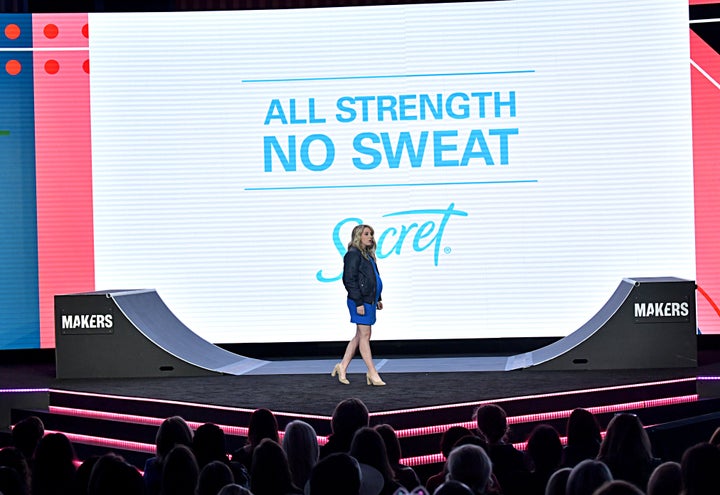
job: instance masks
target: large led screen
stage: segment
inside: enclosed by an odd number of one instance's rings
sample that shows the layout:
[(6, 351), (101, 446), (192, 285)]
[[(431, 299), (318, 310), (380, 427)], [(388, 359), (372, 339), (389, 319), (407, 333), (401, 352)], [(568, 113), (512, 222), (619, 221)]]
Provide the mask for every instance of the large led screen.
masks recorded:
[(33, 16), (33, 31), (41, 39), (49, 24), (76, 34), (59, 45), (32, 49), (36, 194), (40, 346), (52, 346), (51, 298), (53, 294), (110, 289), (154, 288), (184, 324), (214, 343), (341, 341), (352, 335), (341, 278), (343, 256), (353, 227), (363, 222), (374, 226), (385, 308), (380, 314), (372, 338), (390, 340), (565, 336), (584, 324), (605, 302), (624, 277), (670, 276), (697, 279), (690, 52), (687, 4), (650, 1), (535, 2), (520, 1), (225, 12), (130, 13)]

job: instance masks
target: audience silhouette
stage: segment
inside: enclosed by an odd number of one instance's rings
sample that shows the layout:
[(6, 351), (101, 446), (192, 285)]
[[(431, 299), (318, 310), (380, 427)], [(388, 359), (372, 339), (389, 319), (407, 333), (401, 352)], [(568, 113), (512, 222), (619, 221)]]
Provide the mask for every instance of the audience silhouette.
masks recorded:
[(383, 424), (373, 427), (381, 436), (385, 445), (389, 464), (393, 470), (394, 478), (403, 486), (408, 490), (412, 490), (422, 484), (416, 472), (411, 467), (403, 465), (400, 461), (402, 457), (402, 453), (400, 443), (395, 431), (391, 425), (387, 424)]
[(146, 490), (148, 495), (158, 495), (160, 491), (163, 473), (163, 468), (166, 458), (172, 449), (177, 445), (192, 446), (193, 431), (182, 417), (178, 416), (172, 416), (164, 420), (159, 427), (157, 432), (155, 441), (156, 449), (156, 455), (148, 459), (145, 464), (143, 474)]
[(230, 461), (227, 452), (225, 434), (223, 430), (218, 426), (212, 423), (205, 423), (197, 428), (194, 433), (192, 440), (192, 448), (201, 471), (207, 465), (213, 462), (220, 462), (226, 465), (230, 470), (233, 476), (233, 482), (246, 487), (249, 485), (249, 474), (245, 468), (240, 462)]
[(682, 480), (681, 467), (679, 463), (672, 461), (661, 463), (652, 473), (648, 482), (647, 491), (647, 495), (680, 495), (682, 488)]
[(113, 453), (108, 453), (97, 459), (92, 468), (88, 482), (87, 495), (144, 495), (144, 483), (141, 475), (137, 469), (126, 462), (124, 458)]
[(196, 492), (197, 495), (216, 495), (223, 487), (234, 483), (234, 477), (232, 472), (227, 463), (220, 460), (215, 460), (209, 462), (202, 467), (199, 474)]
[(319, 460), (311, 472), (307, 487), (306, 495), (360, 495), (361, 481), (361, 473), (358, 461), (346, 453), (332, 453)]
[(349, 452), (351, 443), (355, 432), (361, 428), (369, 426), (369, 412), (366, 406), (360, 399), (354, 398), (350, 398), (342, 401), (336, 406), (333, 412), (331, 420), (331, 426), (332, 432), (329, 436), (326, 444), (320, 448), (320, 458), (323, 458), (332, 453), (345, 452)]
[(44, 435), (44, 425), (41, 419), (36, 416), (29, 416), (17, 422), (12, 429), (12, 436), (13, 444), (25, 457), (28, 462), (32, 459), (36, 447), (40, 440)]
[(547, 483), (545, 490), (545, 495), (566, 495), (566, 490), (567, 482), (572, 469), (573, 468), (565, 467), (557, 470), (552, 474)]
[(382, 488), (380, 492), (381, 495), (392, 495), (397, 490), (403, 486), (394, 479), (394, 472), (389, 462), (384, 441), (378, 432), (372, 428), (368, 427), (363, 427), (356, 431), (351, 444), (350, 455), (360, 463), (361, 467), (364, 465), (372, 467), (382, 475)]
[(27, 495), (29, 492), (23, 480), (21, 479), (21, 475), (13, 468), (6, 466), (0, 466), (0, 493), (4, 495)]
[(255, 448), (266, 438), (279, 443), (278, 424), (274, 414), (269, 410), (265, 408), (259, 408), (252, 412), (249, 421), (247, 443), (232, 454), (232, 460), (241, 464), (245, 467), (248, 472), (251, 471), (253, 455)]
[(194, 495), (199, 477), (199, 468), (196, 460), (191, 448), (185, 445), (179, 444), (170, 450), (163, 462), (160, 495)]
[(301, 489), (293, 484), (287, 457), (281, 446), (275, 441), (269, 438), (264, 438), (254, 450), (250, 476), (250, 491), (255, 495), (285, 495), (302, 493)]
[(8, 480), (7, 482), (13, 484), (13, 488), (4, 485), (3, 481), (0, 479), (0, 491), (7, 495), (14, 493), (19, 490), (22, 495), (30, 493), (31, 479), (31, 473), (30, 468), (26, 459), (22, 452), (17, 448), (10, 446), (0, 450), (0, 467), (5, 467), (13, 471), (17, 474), (17, 488), (14, 487), (16, 475), (8, 473), (3, 473), (3, 480)]
[(597, 459), (607, 465), (615, 479), (625, 480), (634, 484), (644, 492), (647, 487), (648, 480), (654, 469), (662, 462), (653, 456), (649, 438), (640, 420), (635, 414), (622, 413), (614, 416), (608, 425), (605, 437), (601, 444)]
[(599, 488), (594, 491), (592, 495), (645, 495), (644, 492), (635, 485), (629, 482), (622, 480), (615, 480), (606, 482)]
[(316, 432), (312, 426), (305, 422), (300, 420), (296, 420), (289, 423), (285, 429), (282, 446), (287, 456), (289, 467), (294, 485), (300, 488), (304, 488), (309, 478), (312, 469), (318, 461), (319, 457), (319, 446)]
[(687, 449), (684, 453), (681, 460), (681, 468), (682, 490), (683, 495), (697, 495), (716, 494), (720, 492), (720, 450), (716, 445), (709, 443), (699, 443)]
[[(454, 445), (460, 438), (473, 435), (472, 431), (470, 429), (460, 426), (452, 426), (443, 432), (440, 441), (440, 450), (444, 459), (447, 459)], [(428, 491), (432, 493), (446, 480), (447, 470), (447, 466), (445, 462), (442, 470), (438, 473), (429, 477), (425, 485)]]
[(595, 459), (599, 451), (600, 445), (602, 441), (601, 433), (601, 429), (594, 415), (586, 409), (580, 408), (576, 408), (571, 413), (568, 419), (566, 427), (567, 444), (564, 448), (563, 453), (562, 465), (566, 467), (573, 467), (583, 460), (588, 459)]
[(468, 486), (475, 495), (484, 495), (487, 491), (490, 485), (492, 469), (492, 462), (483, 448), (476, 445), (468, 444), (462, 445), (452, 450), (447, 462), (448, 480), (453, 480), (458, 481)]
[(548, 481), (554, 472), (560, 468), (563, 450), (559, 434), (552, 426), (545, 424), (541, 424), (534, 428), (529, 437), (527, 445), (527, 453), (533, 466), (526, 480), (524, 492), (528, 495), (544, 495), (546, 486)]
[(566, 495), (592, 495), (596, 489), (600, 488), (605, 483), (613, 480), (612, 474), (607, 466), (603, 462), (588, 459), (580, 462), (572, 469), (568, 477), (566, 488)]
[(575, 408), (567, 420), (568, 445), (563, 449), (559, 434), (552, 425), (540, 423), (529, 433), (524, 453), (507, 442), (508, 425), (505, 411), (497, 404), (486, 404), (478, 408), (473, 419), (479, 428), (476, 433), (460, 425), (451, 426), (443, 432), (439, 446), (446, 461), (442, 471), (424, 479), (410, 467), (402, 464), (401, 441), (390, 423), (369, 427), (369, 411), (361, 399), (351, 398), (336, 404), (331, 423), (332, 432), (323, 450), (313, 426), (298, 419), (287, 424), (280, 444), (276, 417), (267, 409), (256, 409), (250, 417), (247, 444), (233, 455), (250, 462), (249, 473), (240, 463), (229, 461), (223, 429), (212, 423), (204, 423), (194, 432), (180, 415), (166, 418), (156, 430), (155, 455), (146, 461), (144, 473), (114, 452), (77, 461), (72, 443), (65, 434), (49, 432), (37, 441), (33, 440), (45, 427), (37, 417), (18, 422), (12, 434), (13, 445), (0, 449), (0, 495), (402, 495), (670, 495), (708, 495), (720, 492), (720, 448), (716, 444), (720, 435), (717, 430), (708, 441), (686, 448), (680, 463), (654, 458), (648, 434), (637, 416), (627, 413), (616, 414), (609, 422), (603, 439), (598, 421), (587, 409)]
[(48, 433), (37, 444), (32, 462), (31, 491), (33, 495), (62, 495), (71, 494), (74, 487), (74, 481), (76, 470), (75, 463), (76, 459), (74, 449), (68, 437), (61, 433)]
[(504, 495), (524, 495), (525, 481), (529, 473), (525, 460), (525, 456), (510, 443), (506, 441), (509, 430), (507, 422), (507, 415), (503, 408), (495, 404), (486, 404), (479, 407), (475, 413), (478, 430), (484, 434), (488, 441), (488, 449), (487, 453), (492, 461), (493, 471)]

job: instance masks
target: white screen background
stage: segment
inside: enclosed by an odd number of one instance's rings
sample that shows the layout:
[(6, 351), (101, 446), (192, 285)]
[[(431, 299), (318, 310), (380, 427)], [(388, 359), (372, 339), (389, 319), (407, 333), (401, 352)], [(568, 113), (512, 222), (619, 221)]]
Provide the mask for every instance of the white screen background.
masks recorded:
[[(96, 289), (154, 288), (182, 321), (207, 340), (220, 343), (318, 341), (343, 340), (352, 336), (342, 283), (318, 280), (340, 276), (343, 261), (332, 235), (338, 223), (357, 218), (375, 227), (376, 239), (389, 229), (379, 258), (385, 308), (379, 315), (372, 338), (384, 340), (563, 336), (583, 325), (604, 303), (624, 277), (673, 276), (694, 279), (693, 197), (687, 5), (680, 2), (589, 1), (584, 3), (515, 1), (452, 4), (238, 12), (90, 14), (91, 93)], [(338, 98), (452, 93), (498, 92), (504, 100), (515, 92), (515, 116), (505, 106), (496, 118), (491, 104), (482, 118), (475, 100), (467, 118), (392, 120), (390, 112), (379, 117), (371, 104), (368, 121), (338, 122)], [(421, 165), (413, 168), (406, 154), (395, 169), (384, 156), (378, 167), (361, 171), (352, 159), (371, 160), (353, 148), (353, 138), (363, 132), (386, 134), (395, 147), (401, 133), (409, 133), (417, 147), (423, 131), (429, 135)], [(465, 166), (435, 166), (433, 132), (458, 131), (443, 138), (445, 161), (460, 160), (471, 130), (482, 130), (496, 164), (475, 157)], [(336, 148), (333, 163), (324, 170), (309, 170), (299, 158), (302, 140), (317, 133), (328, 137)], [(263, 144), (266, 135), (286, 144), (289, 135), (297, 136), (297, 170), (287, 172), (276, 158), (267, 172)], [(447, 219), (438, 248), (412, 249), (416, 231), (428, 221), (435, 235), (450, 204), (459, 213)], [(265, 122), (272, 100), (279, 100), (289, 121), (290, 99), (295, 99), (295, 121), (309, 120), (309, 99), (313, 98), (315, 123)], [(518, 129), (507, 141), (507, 165), (501, 165), (499, 141), (489, 129)], [(322, 164), (326, 153), (316, 140), (307, 153), (313, 165)], [(339, 241), (344, 248), (355, 221), (338, 228)], [(396, 232), (415, 224), (398, 253)], [(384, 154), (383, 145), (363, 142)]]

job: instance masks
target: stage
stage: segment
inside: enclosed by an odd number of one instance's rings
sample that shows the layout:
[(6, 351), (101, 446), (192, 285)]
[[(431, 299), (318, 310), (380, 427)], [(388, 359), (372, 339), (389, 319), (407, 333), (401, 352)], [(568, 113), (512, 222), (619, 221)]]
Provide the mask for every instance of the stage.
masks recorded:
[[(720, 365), (709, 361), (696, 368), (555, 371), (525, 370), (503, 371), (464, 371), (461, 367), (469, 358), (431, 358), (435, 361), (445, 363), (440, 371), (400, 373), (383, 373), (382, 358), (377, 359), (380, 372), (388, 385), (384, 387), (366, 386), (362, 362), (355, 358), (348, 371), (349, 385), (343, 385), (330, 376), (334, 360), (299, 360), (303, 363), (316, 362), (303, 373), (296, 360), (273, 361), (273, 373), (265, 375), (225, 375), (188, 377), (56, 379), (54, 366), (47, 355), (38, 362), (0, 364), (0, 378), (3, 389), (48, 388), (76, 391), (247, 408), (263, 407), (280, 411), (292, 411), (310, 414), (330, 415), (338, 402), (348, 397), (361, 398), (371, 411), (380, 411), (486, 401), (534, 395), (635, 384), (695, 377), (699, 374), (712, 374), (720, 370)], [(706, 361), (714, 359), (715, 354), (707, 354)], [(325, 372), (317, 373), (321, 365), (325, 365)], [(289, 371), (281, 375), (283, 368)], [(460, 367), (453, 370), (454, 363)]]
[[(360, 360), (354, 361), (347, 375), (352, 384), (344, 386), (330, 376), (331, 365), (322, 373), (169, 377), (56, 379), (54, 362), (46, 358), (27, 362), (4, 360), (0, 367), (3, 405), (11, 424), (31, 414), (41, 417), (48, 431), (62, 431), (72, 440), (80, 459), (113, 450), (140, 467), (154, 451), (154, 437), (161, 420), (172, 415), (182, 415), (194, 428), (208, 421), (219, 425), (225, 431), (229, 452), (244, 444), (250, 414), (257, 408), (268, 408), (276, 414), (281, 432), (291, 420), (301, 419), (313, 425), (322, 444), (331, 431), (330, 418), (336, 403), (353, 396), (362, 400), (370, 410), (370, 424), (392, 424), (400, 437), (404, 460), (424, 475), (432, 474), (443, 460), (438, 443), (443, 432), (453, 424), (473, 428), (472, 413), (481, 403), (498, 403), (507, 411), (511, 441), (521, 449), (536, 424), (551, 424), (563, 436), (567, 418), (574, 407), (591, 409), (604, 429), (614, 413), (635, 412), (647, 427), (660, 457), (676, 460), (685, 446), (706, 439), (720, 423), (720, 398), (698, 394), (702, 380), (715, 381), (720, 374), (720, 361), (715, 351), (699, 354), (699, 366), (694, 368), (553, 371), (532, 369), (509, 371), (450, 371), (454, 358), (432, 358), (446, 361), (445, 370), (420, 373), (381, 373), (387, 387), (366, 386)], [(274, 366), (297, 370), (299, 360), (275, 361)]]

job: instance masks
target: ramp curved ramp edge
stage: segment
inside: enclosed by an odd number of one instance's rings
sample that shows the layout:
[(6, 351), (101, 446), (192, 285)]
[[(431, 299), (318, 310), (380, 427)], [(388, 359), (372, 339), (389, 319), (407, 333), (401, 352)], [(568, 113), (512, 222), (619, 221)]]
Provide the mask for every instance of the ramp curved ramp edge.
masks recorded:
[(506, 370), (525, 368), (538, 365), (551, 360), (571, 350), (600, 330), (605, 323), (617, 312), (634, 288), (634, 282), (624, 278), (602, 308), (585, 324), (569, 335), (551, 344), (536, 350), (509, 357), (506, 366)]
[(693, 367), (697, 366), (695, 295), (695, 282), (672, 277), (651, 278), (625, 278), (605, 304), (587, 323), (571, 334), (549, 345), (536, 350), (508, 357), (505, 370), (528, 368), (546, 370), (591, 369), (615, 369)]
[(175, 357), (197, 367), (225, 374), (240, 375), (265, 364), (266, 362), (232, 353), (205, 340), (191, 330), (176, 317), (155, 290), (138, 290), (124, 292), (108, 293), (120, 310), (136, 329), (152, 342)]

